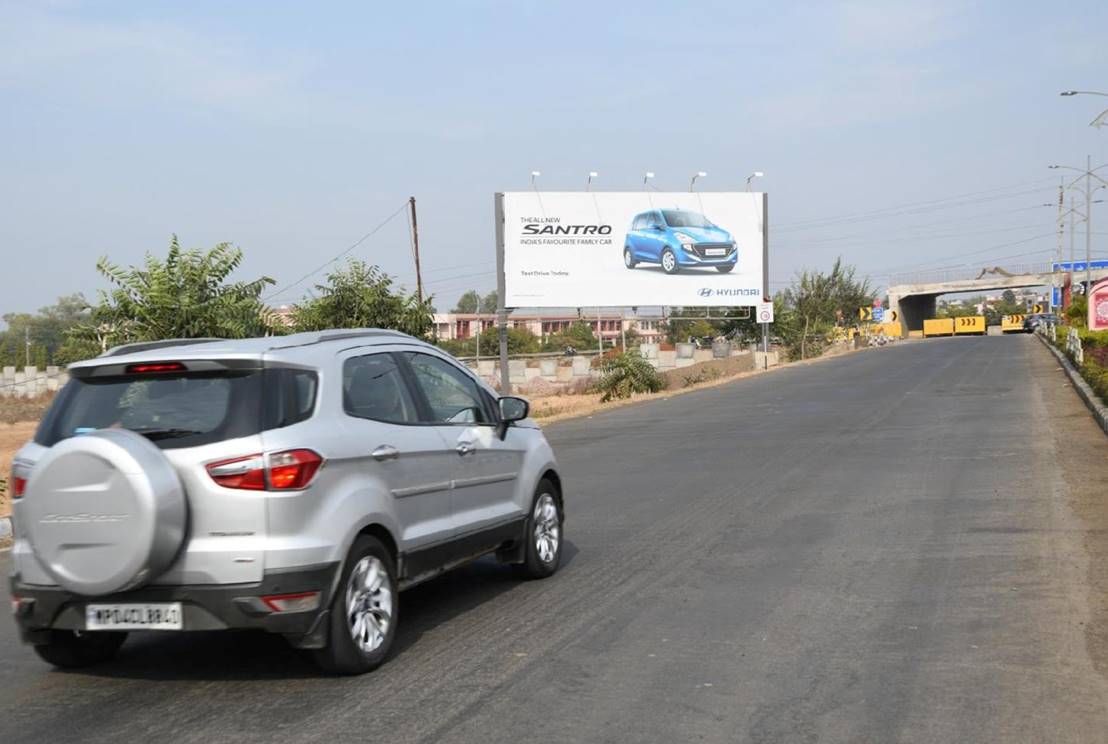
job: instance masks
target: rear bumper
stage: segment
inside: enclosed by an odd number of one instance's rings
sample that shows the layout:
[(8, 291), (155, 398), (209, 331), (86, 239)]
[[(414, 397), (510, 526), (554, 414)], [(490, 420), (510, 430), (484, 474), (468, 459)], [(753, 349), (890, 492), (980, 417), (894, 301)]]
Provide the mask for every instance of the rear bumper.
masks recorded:
[[(85, 605), (100, 603), (181, 602), (184, 630), (256, 629), (286, 635), (295, 640), (322, 633), (339, 563), (288, 570), (267, 572), (261, 582), (249, 584), (217, 585), (147, 586), (133, 591), (97, 597), (78, 596), (56, 587), (23, 584), (17, 574), (10, 579), (16, 622), (24, 641), (33, 644), (46, 642), (49, 629), (85, 630)], [(320, 591), (320, 602), (318, 609), (302, 612), (273, 612), (259, 598), (263, 596)]]

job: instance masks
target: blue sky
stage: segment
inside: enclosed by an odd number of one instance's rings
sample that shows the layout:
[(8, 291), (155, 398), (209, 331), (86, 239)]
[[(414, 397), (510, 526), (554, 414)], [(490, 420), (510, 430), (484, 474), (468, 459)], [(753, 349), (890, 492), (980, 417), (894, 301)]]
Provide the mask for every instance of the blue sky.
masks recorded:
[[(529, 2), (385, 3), (381, 2), (0, 2), (1, 252), (9, 272), (0, 295), (0, 313), (36, 309), (63, 293), (101, 288), (93, 262), (105, 254), (118, 263), (138, 262), (145, 251), (163, 253), (173, 232), (187, 248), (232, 241), (247, 253), (241, 276), (270, 275), (282, 289), (356, 241), (413, 195), (418, 199), (425, 280), (443, 310), (465, 289), (494, 287), (492, 192), (527, 188), (531, 169), (542, 170), (541, 187), (552, 190), (582, 189), (588, 170), (600, 171), (597, 189), (637, 189), (649, 169), (661, 189), (684, 190), (693, 171), (706, 170), (703, 189), (740, 189), (751, 170), (767, 172), (760, 185), (771, 194), (771, 280), (779, 287), (801, 268), (824, 268), (840, 255), (879, 282), (892, 270), (1047, 261), (1055, 245), (1052, 209), (1037, 206), (1056, 199), (1057, 177), (1049, 163), (1108, 163), (1108, 130), (1087, 127), (1108, 98), (1058, 96), (1068, 88), (1108, 91), (1108, 3), (955, 3)], [(351, 253), (414, 285), (406, 221), (398, 217)], [(1108, 256), (1108, 208), (1094, 210), (1094, 252)], [(321, 274), (273, 298), (291, 302)]]

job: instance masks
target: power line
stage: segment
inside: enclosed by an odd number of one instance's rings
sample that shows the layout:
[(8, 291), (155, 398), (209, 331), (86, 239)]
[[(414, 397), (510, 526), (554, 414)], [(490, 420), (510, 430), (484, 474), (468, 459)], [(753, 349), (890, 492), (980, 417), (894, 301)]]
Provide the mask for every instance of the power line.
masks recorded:
[(957, 233), (945, 232), (904, 235), (898, 232), (895, 236), (879, 238), (871, 237), (860, 239), (850, 236), (846, 236), (796, 242), (787, 241), (784, 247), (789, 248), (835, 242), (850, 241), (856, 244), (889, 243), (909, 242), (947, 238), (969, 237), (1018, 230), (1026, 230), (1043, 227), (1040, 222), (1005, 227)]
[(963, 252), (948, 256), (931, 259), (913, 264), (902, 265), (890, 270), (875, 273), (876, 276), (888, 276), (892, 274), (908, 272), (933, 263), (969, 256), (978, 255), (1002, 248), (1025, 243), (1049, 237), (1057, 237), (1057, 232), (1053, 231), (1049, 233), (1034, 236), (1025, 239), (998, 244), (977, 251)]
[(341, 252), (291, 284), (276, 290), (261, 299), (267, 301), (274, 297), (284, 293), (308, 279), (348, 254), (384, 227), (403, 211), (407, 210), (409, 202), (406, 200), (401, 206), (373, 229), (360, 238)]
[(851, 224), (907, 215), (920, 214), (1007, 199), (1043, 192), (1045, 187), (989, 196), (983, 196), (975, 199), (959, 198), (955, 202), (949, 199), (920, 203), (916, 206), (911, 205), (840, 216), (784, 224), (776, 227), (776, 232), (792, 232), (819, 228), (842, 224)]

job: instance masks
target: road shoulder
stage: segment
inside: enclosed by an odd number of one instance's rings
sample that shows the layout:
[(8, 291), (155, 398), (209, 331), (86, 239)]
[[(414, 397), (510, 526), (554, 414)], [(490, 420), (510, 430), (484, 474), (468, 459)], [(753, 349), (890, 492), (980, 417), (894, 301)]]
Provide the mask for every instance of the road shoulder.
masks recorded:
[(1051, 349), (1045, 348), (1036, 354), (1034, 365), (1043, 401), (1050, 413), (1045, 422), (1029, 422), (1029, 432), (1038, 431), (1051, 438), (1056, 460), (1063, 479), (1069, 507), (1078, 519), (1087, 560), (1087, 582), (1089, 618), (1085, 628), (1086, 647), (1097, 673), (1108, 680), (1108, 503), (1104, 500), (1108, 490), (1108, 440), (1077, 393), (1064, 368), (1051, 353)]

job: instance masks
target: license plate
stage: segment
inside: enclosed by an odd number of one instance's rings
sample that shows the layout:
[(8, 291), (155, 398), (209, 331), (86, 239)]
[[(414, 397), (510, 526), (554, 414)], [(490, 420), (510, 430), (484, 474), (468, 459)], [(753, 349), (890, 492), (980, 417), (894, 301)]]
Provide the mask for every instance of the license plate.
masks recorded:
[(86, 606), (86, 630), (183, 630), (182, 607), (180, 602), (168, 603), (122, 604), (91, 604)]
[(706, 255), (711, 256), (719, 256), (726, 255), (726, 249), (715, 248), (706, 250)]

